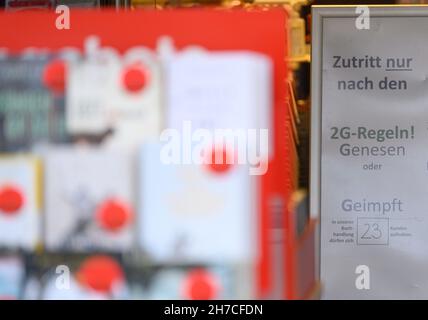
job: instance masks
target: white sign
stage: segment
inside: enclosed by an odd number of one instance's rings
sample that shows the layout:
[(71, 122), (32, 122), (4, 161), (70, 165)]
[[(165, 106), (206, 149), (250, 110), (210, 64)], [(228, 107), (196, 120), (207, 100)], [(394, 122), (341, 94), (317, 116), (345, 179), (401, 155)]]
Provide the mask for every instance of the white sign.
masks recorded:
[(428, 298), (428, 196), (428, 65), (427, 61), (428, 43), (428, 7), (370, 7), (365, 19), (369, 19), (368, 28), (358, 28), (357, 19), (362, 19), (357, 7), (315, 7), (313, 12), (312, 137), (311, 186), (311, 213), (320, 217), (320, 275), (324, 288), (324, 299), (411, 299)]

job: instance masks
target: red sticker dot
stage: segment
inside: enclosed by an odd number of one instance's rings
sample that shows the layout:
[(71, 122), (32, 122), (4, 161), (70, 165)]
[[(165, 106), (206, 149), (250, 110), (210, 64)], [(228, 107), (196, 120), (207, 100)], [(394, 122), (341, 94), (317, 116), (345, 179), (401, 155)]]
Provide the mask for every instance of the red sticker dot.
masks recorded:
[(24, 198), (22, 193), (20, 189), (14, 186), (5, 186), (0, 191), (0, 212), (10, 215), (18, 213), (22, 207), (24, 203)]
[(66, 82), (66, 74), (67, 70), (66, 63), (61, 60), (56, 60), (47, 65), (44, 70), (43, 75), (43, 84), (53, 92), (57, 94), (63, 94), (65, 90)]
[(211, 171), (218, 174), (223, 174), (227, 172), (231, 169), (233, 161), (229, 161), (228, 157), (230, 157), (230, 154), (223, 148), (215, 148), (210, 152), (209, 157), (209, 164), (208, 166), (210, 170)]
[(191, 271), (190, 271), (184, 283), (184, 294), (185, 298), (193, 300), (204, 300), (215, 299), (218, 295), (219, 290), (219, 286), (216, 279), (212, 274), (207, 271), (203, 269), (196, 269)]
[(76, 275), (77, 280), (84, 286), (100, 292), (107, 293), (112, 292), (116, 283), (124, 282), (124, 273), (119, 263), (114, 259), (108, 256), (101, 255), (97, 256), (94, 256), (87, 259), (82, 263)]
[(135, 65), (129, 66), (123, 71), (122, 80), (124, 88), (128, 91), (132, 93), (137, 93), (144, 89), (147, 84), (149, 79), (148, 72), (141, 64), (137, 64)]
[(112, 231), (117, 231), (121, 229), (129, 223), (132, 217), (132, 213), (130, 209), (126, 205), (126, 204), (118, 200), (114, 199), (110, 199), (103, 202), (97, 209), (96, 218), (101, 227), (107, 230)]

